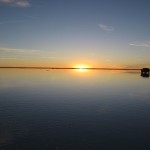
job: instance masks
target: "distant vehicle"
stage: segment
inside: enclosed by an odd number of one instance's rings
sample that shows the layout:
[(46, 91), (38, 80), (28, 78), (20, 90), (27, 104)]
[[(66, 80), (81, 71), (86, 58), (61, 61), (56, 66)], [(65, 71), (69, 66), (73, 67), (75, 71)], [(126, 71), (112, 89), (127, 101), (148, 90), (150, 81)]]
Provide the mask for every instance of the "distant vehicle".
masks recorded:
[(144, 77), (149, 77), (150, 75), (150, 69), (148, 68), (142, 68), (141, 71), (141, 76)]

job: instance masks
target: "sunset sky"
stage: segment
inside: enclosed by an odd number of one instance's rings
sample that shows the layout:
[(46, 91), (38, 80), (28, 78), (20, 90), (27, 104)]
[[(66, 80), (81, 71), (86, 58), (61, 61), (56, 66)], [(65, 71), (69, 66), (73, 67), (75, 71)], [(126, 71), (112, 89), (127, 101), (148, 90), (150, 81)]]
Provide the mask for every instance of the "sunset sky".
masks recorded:
[(0, 0), (0, 66), (39, 66), (71, 67), (77, 64), (83, 64), (95, 67), (137, 68), (142, 67), (150, 67), (150, 0)]

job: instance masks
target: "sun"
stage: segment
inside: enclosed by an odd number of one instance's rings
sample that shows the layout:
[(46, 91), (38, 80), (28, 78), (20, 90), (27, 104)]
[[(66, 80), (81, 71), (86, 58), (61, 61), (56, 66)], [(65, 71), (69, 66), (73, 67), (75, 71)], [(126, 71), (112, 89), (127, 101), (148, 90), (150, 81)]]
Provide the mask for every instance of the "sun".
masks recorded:
[(80, 70), (84, 69), (87, 69), (91, 67), (87, 65), (77, 64), (79, 65), (75, 65), (74, 68), (77, 69), (82, 69)]
[(89, 65), (79, 64), (75, 65), (72, 67), (76, 70), (75, 71), (80, 72), (83, 73), (81, 72), (85, 72), (90, 71), (87, 69), (91, 68)]

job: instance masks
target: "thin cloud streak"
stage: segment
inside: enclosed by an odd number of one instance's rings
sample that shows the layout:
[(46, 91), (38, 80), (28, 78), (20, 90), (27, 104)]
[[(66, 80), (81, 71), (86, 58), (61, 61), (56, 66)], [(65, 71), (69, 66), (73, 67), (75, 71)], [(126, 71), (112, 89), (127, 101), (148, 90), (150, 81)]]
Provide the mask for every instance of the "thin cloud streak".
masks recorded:
[[(54, 54), (54, 53), (47, 51), (46, 53), (45, 51), (43, 52), (42, 50), (28, 49), (23, 49), (7, 48), (0, 48), (0, 55), (1, 53), (0, 59), (4, 59), (2, 60), (7, 59), (18, 59), (18, 56), (22, 57), (20, 58), (24, 57), (28, 58), (35, 57), (42, 59), (57, 59), (57, 58)], [(9, 57), (6, 56), (10, 55), (9, 56)], [(16, 57), (17, 55), (17, 58)]]
[(14, 6), (24, 8), (31, 7), (31, 5), (28, 0), (0, 0), (0, 3), (3, 4), (10, 6)]
[(11, 52), (24, 53), (29, 53), (40, 52), (40, 50), (28, 49), (22, 49), (8, 48), (0, 48), (0, 52), (7, 52), (7, 53)]
[(147, 41), (147, 42), (134, 43), (131, 43), (128, 45), (132, 46), (141, 47), (145, 47), (150, 48), (150, 42)]
[(57, 59), (57, 57), (41, 57), (44, 59)]
[(0, 60), (5, 60), (14, 59), (18, 59), (16, 58), (4, 57), (0, 57)]
[(106, 32), (113, 32), (115, 29), (111, 26), (110, 26), (103, 24), (99, 24), (97, 25), (101, 28), (100, 29)]

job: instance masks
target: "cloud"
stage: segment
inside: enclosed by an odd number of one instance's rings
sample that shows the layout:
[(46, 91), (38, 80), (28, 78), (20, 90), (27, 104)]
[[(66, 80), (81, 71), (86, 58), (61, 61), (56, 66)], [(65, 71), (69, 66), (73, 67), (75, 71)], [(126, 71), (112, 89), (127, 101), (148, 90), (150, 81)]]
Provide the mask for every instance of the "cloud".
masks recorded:
[(145, 47), (150, 48), (150, 41), (146, 41), (146, 42), (133, 43), (128, 44), (131, 46), (141, 47)]
[(39, 50), (29, 49), (21, 49), (7, 48), (0, 48), (0, 52), (4, 52), (8, 53), (10, 52), (23, 53), (27, 53), (25, 52), (30, 53), (39, 52)]
[(32, 6), (31, 5), (28, 0), (0, 0), (0, 3), (3, 4), (11, 6), (13, 6), (25, 8)]
[(48, 59), (51, 60), (56, 60), (58, 58), (55, 53), (55, 52), (48, 50), (50, 51), (45, 50), (35, 49), (29, 49), (19, 48), (21, 49), (17, 48), (14, 48), (0, 47), (0, 60), (15, 59), (22, 58), (20, 59), (26, 58), (30, 58), (28, 59), (35, 58), (36, 58), (48, 60)]
[(50, 57), (46, 56), (41, 56), (37, 58), (46, 59), (57, 59), (57, 57), (53, 56)]
[(5, 60), (12, 59), (16, 59), (18, 58), (8, 57), (0, 57), (0, 60)]
[[(29, 57), (37, 57), (43, 59), (57, 59), (57, 57), (53, 55), (55, 54), (52, 52), (39, 50), (33, 49), (24, 49), (8, 48), (1, 48), (0, 46), (0, 59), (16, 59), (16, 55), (18, 58), (18, 56)], [(8, 55), (12, 57), (7, 57)]]
[(112, 26), (108, 26), (104, 24), (99, 24), (97, 25), (101, 28), (100, 29), (106, 32), (113, 32), (115, 30)]

